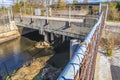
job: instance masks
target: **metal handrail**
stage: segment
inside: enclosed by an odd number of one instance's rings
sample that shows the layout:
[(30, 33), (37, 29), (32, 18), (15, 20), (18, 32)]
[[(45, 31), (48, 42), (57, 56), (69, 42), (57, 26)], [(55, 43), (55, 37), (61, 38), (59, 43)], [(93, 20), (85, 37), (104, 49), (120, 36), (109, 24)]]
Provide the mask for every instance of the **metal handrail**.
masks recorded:
[[(98, 21), (89, 33), (86, 37), (84, 41), (83, 42), (83, 43), (87, 43), (86, 44), (81, 44), (78, 48), (74, 53), (74, 55), (63, 71), (60, 75), (57, 80), (74, 80), (74, 77), (78, 74), (76, 73), (80, 70), (82, 63), (82, 62), (84, 58), (87, 53), (86, 52), (88, 48), (88, 45), (85, 45), (88, 44), (92, 43), (91, 42), (92, 37), (93, 38), (95, 33), (97, 29), (99, 29), (99, 33), (97, 33), (99, 36), (100, 32), (100, 29), (102, 21), (103, 14), (103, 12), (100, 16)], [(94, 47), (95, 49), (95, 46)]]

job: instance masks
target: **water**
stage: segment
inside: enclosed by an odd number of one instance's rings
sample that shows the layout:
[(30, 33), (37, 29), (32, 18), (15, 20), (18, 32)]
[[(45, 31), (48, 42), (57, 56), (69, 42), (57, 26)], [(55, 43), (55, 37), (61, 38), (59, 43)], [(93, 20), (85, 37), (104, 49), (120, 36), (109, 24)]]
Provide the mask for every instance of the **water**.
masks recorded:
[[(28, 62), (34, 58), (39, 58), (41, 57), (53, 55), (47, 62), (48, 63), (54, 67), (59, 68), (64, 68), (68, 62), (69, 60), (69, 48), (65, 46), (69, 43), (66, 44), (65, 42), (62, 46), (61, 44), (62, 48), (60, 46), (54, 50), (51, 50), (55, 52), (54, 56), (52, 52), (48, 50), (47, 49), (47, 53), (49, 51), (49, 53), (48, 53), (45, 54), (46, 49), (39, 49), (35, 48), (35, 43), (40, 40), (40, 39), (36, 38), (35, 39), (33, 34), (37, 35), (35, 34), (38, 32), (34, 32), (32, 35), (29, 34), (24, 37), (23, 36), (13, 40), (0, 44), (0, 80), (1, 80), (1, 75), (4, 80), (6, 77), (6, 76), (10, 75), (15, 71), (22, 67), (26, 62)], [(42, 36), (41, 38), (42, 41)], [(29, 39), (30, 38), (32, 39)]]
[(6, 42), (2, 44), (0, 44), (0, 75), (5, 77), (5, 76), (9, 75), (15, 70), (19, 69), (24, 63), (32, 58), (33, 57), (29, 54), (28, 50), (34, 46), (35, 42), (35, 41), (30, 40), (24, 37), (20, 37), (22, 38), (19, 38)]

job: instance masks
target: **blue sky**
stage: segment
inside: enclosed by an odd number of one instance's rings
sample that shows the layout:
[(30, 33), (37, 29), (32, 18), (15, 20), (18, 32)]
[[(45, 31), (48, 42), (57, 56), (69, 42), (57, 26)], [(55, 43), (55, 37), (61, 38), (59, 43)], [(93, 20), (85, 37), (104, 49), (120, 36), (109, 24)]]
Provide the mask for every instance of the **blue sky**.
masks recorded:
[[(8, 6), (8, 7), (14, 3), (12, 2), (17, 0), (1, 0), (0, 1), (0, 8), (2, 5), (6, 6)], [(112, 1), (110, 0), (87, 0), (90, 2), (94, 2), (105, 1)], [(68, 0), (66, 1), (72, 2), (74, 0)], [(79, 0), (77, 1), (82, 2), (84, 0)], [(3, 1), (4, 1), (4, 3), (3, 5), (2, 2)], [(120, 0), (116, 0), (119, 1), (120, 1)]]

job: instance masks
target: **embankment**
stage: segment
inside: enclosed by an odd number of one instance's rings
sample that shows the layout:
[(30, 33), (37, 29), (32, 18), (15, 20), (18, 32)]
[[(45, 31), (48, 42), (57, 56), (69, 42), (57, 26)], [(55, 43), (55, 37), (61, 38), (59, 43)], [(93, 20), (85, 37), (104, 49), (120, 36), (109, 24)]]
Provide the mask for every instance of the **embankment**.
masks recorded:
[(13, 21), (9, 24), (8, 24), (0, 26), (0, 43), (2, 43), (16, 38), (20, 36), (20, 34), (18, 30), (17, 26), (16, 26), (14, 21)]

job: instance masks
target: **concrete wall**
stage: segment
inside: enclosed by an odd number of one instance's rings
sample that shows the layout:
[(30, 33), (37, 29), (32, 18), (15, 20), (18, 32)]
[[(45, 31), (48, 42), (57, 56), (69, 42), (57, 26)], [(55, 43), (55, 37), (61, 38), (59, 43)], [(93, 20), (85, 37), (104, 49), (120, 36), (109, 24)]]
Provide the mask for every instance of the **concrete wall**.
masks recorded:
[(106, 24), (105, 29), (105, 30), (111, 32), (116, 33), (120, 33), (120, 22), (106, 22), (105, 26)]
[(14, 21), (13, 20), (10, 24), (6, 24), (2, 26), (0, 26), (0, 43), (2, 43), (6, 41), (14, 39), (20, 36), (20, 34), (18, 30), (17, 26), (16, 26)]
[(0, 34), (8, 32), (14, 30), (18, 30), (18, 29), (14, 21), (10, 21), (12, 22), (2, 25), (0, 25)]

